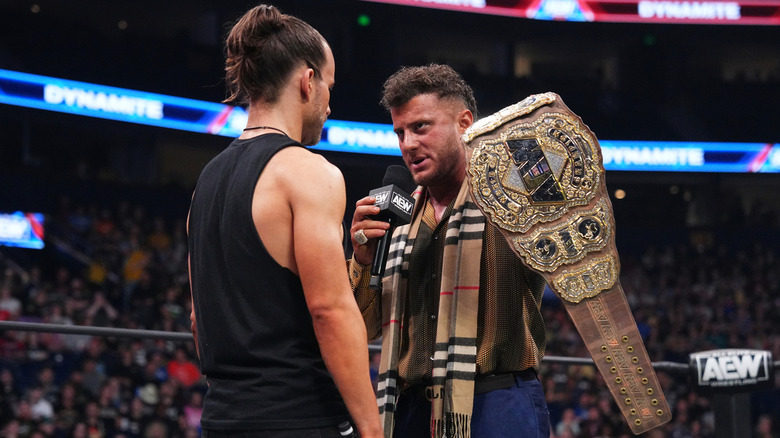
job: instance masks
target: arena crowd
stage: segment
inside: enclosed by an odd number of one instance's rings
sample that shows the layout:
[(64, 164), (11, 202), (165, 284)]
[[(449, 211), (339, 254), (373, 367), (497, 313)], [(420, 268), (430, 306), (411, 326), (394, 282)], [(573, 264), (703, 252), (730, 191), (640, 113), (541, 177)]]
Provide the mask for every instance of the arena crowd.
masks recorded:
[[(111, 205), (75, 201), (63, 195), (46, 218), (47, 252), (33, 257), (30, 250), (0, 248), (0, 320), (189, 332), (190, 303), (186, 265), (187, 247), (184, 215), (152, 214), (148, 205), (120, 200)], [(101, 437), (198, 437), (201, 402), (207, 388), (199, 371), (193, 343), (155, 340), (4, 330), (0, 336), (0, 432), (1, 437)], [(763, 239), (723, 239), (722, 225), (687, 230), (687, 239), (653, 240), (621, 252), (621, 280), (652, 360), (687, 363), (689, 353), (722, 348), (752, 348), (772, 351), (774, 358), (780, 357), (780, 262), (775, 248), (779, 228), (775, 217), (764, 212), (760, 219), (746, 215), (739, 224), (727, 224), (732, 231), (761, 228)], [(542, 372), (555, 438), (632, 436), (594, 366), (544, 362)], [(695, 438), (714, 437), (718, 421), (713, 414), (712, 399), (698, 394), (684, 375), (659, 368), (659, 375), (674, 416), (672, 422), (645, 435), (652, 437)], [(589, 357), (586, 348), (557, 298), (550, 292), (543, 304), (549, 334), (547, 355)], [(776, 389), (751, 395), (753, 434), (757, 437), (777, 437), (780, 414), (780, 392)], [(629, 227), (618, 228), (618, 237), (643, 232)]]

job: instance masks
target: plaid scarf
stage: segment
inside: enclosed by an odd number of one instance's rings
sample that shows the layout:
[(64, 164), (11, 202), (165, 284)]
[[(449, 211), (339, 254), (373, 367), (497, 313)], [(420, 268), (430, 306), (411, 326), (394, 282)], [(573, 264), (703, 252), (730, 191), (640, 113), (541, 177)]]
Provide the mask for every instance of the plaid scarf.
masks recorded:
[[(476, 370), (476, 353), (477, 321), (482, 240), (486, 220), (471, 198), (465, 179), (456, 198), (447, 226), (442, 269), (436, 340), (432, 373), (433, 378), (431, 432), (432, 438), (469, 438), (470, 432)], [(391, 241), (382, 290), (382, 312), (383, 352), (378, 380), (378, 402), (386, 438), (392, 438), (394, 414), (398, 391), (398, 367), (401, 325), (404, 317), (403, 303), (408, 286), (409, 257), (422, 220), (423, 202), (416, 202), (412, 222), (396, 229)], [(422, 192), (418, 189), (413, 195), (416, 201), (420, 200)]]

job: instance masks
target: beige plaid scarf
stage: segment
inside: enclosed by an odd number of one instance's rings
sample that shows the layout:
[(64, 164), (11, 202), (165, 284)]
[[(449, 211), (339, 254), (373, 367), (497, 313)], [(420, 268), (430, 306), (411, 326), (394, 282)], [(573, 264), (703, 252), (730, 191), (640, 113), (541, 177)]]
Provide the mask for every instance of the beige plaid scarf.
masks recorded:
[[(432, 374), (433, 378), (431, 432), (432, 438), (469, 438), (476, 369), (476, 342), (481, 250), (485, 219), (469, 194), (468, 183), (464, 181), (456, 198), (447, 226), (443, 260), (436, 340)], [(398, 393), (397, 381), (401, 324), (404, 316), (403, 304), (408, 285), (408, 260), (422, 220), (423, 202), (416, 202), (412, 223), (397, 228), (391, 240), (382, 293), (383, 352), (378, 380), (378, 402), (386, 438), (392, 438), (395, 407)], [(420, 201), (421, 193), (419, 189), (413, 195), (416, 201)]]

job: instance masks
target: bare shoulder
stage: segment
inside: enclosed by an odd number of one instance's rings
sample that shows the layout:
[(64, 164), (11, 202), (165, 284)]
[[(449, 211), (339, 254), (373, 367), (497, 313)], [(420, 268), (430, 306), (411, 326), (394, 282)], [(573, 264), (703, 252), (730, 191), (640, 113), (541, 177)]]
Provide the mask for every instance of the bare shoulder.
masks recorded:
[(322, 156), (300, 147), (289, 147), (278, 152), (268, 164), (268, 170), (278, 182), (288, 184), (292, 187), (307, 188), (314, 187), (323, 191), (334, 188), (343, 190), (344, 184), (343, 176), (340, 170)]
[(341, 223), (346, 199), (344, 178), (338, 168), (319, 155), (300, 147), (289, 147), (283, 149), (274, 155), (263, 170), (256, 186), (252, 207), (252, 215), (260, 238), (271, 256), (280, 264), (295, 273), (299, 273), (298, 258), (294, 249), (296, 241), (311, 242), (322, 237), (317, 235), (307, 237), (307, 233), (322, 229), (322, 223)]

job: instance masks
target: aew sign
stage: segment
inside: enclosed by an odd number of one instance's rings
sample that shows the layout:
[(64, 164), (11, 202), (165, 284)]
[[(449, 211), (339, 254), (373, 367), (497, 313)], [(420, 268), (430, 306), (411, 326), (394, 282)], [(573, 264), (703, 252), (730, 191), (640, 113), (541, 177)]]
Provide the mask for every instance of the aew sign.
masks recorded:
[(415, 200), (396, 185), (391, 184), (370, 191), (369, 195), (376, 198), (375, 205), (380, 208), (380, 212), (375, 217), (379, 220), (392, 220), (393, 225), (402, 225), (410, 222)]
[(736, 349), (720, 349), (690, 354), (690, 369), (700, 392), (747, 392), (772, 388), (774, 383), (774, 365), (771, 352), (762, 350)]

